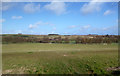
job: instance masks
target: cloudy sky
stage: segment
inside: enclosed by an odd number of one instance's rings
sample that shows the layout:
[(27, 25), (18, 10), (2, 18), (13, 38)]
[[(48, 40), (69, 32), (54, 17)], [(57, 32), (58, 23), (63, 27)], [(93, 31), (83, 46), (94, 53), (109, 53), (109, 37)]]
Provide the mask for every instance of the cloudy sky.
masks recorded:
[(19, 33), (28, 34), (34, 34), (39, 35), (44, 34), (55, 33), (63, 35), (67, 34), (74, 35), (78, 35), (97, 34), (101, 34), (99, 35), (106, 34), (111, 34), (113, 35), (118, 34), (118, 3), (116, 2), (18, 2), (6, 2), (2, 3), (2, 12), (2, 19), (0, 19), (0, 23), (2, 23), (2, 33), (5, 34), (15, 34)]

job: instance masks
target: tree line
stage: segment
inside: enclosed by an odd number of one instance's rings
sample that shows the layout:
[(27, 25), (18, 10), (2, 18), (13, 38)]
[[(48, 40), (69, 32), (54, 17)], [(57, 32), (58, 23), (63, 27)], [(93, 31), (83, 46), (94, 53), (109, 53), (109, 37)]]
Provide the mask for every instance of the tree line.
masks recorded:
[(48, 36), (43, 36), (42, 38), (38, 38), (33, 36), (32, 37), (26, 36), (3, 36), (2, 38), (2, 42), (5, 43), (28, 43), (26, 42), (33, 43), (64, 43), (79, 44), (85, 44), (100, 43), (118, 43), (118, 36), (116, 35), (108, 35), (98, 36), (100, 35), (96, 36), (87, 36), (83, 37), (79, 36), (76, 37), (72, 36), (74, 37), (68, 36), (64, 36), (64, 39), (63, 37), (59, 35), (58, 37), (51, 38)]

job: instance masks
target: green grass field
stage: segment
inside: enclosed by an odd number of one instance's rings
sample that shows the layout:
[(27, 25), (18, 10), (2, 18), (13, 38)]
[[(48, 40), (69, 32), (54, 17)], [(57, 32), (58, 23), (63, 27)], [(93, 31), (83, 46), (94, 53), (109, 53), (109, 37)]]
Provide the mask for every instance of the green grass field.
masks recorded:
[(111, 73), (111, 71), (107, 71), (107, 68), (113, 67), (117, 67), (118, 65), (118, 45), (116, 44), (77, 44), (51, 44), (45, 43), (47, 44), (33, 43), (23, 43), (19, 44), (3, 44), (2, 47), (3, 52), (2, 56), (3, 62), (3, 73), (6, 74), (92, 74), (90, 73), (99, 74), (107, 74)]

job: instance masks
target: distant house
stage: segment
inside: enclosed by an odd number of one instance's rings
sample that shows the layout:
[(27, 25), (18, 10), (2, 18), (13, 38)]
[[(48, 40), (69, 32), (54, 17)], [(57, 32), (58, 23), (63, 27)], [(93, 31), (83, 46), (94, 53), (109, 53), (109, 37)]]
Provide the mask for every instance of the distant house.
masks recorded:
[(18, 35), (22, 35), (22, 33), (18, 33)]
[(87, 34), (90, 35), (99, 35), (97, 34)]
[(48, 36), (56, 36), (60, 34), (58, 34), (48, 34)]
[(63, 35), (66, 36), (71, 36), (69, 35)]

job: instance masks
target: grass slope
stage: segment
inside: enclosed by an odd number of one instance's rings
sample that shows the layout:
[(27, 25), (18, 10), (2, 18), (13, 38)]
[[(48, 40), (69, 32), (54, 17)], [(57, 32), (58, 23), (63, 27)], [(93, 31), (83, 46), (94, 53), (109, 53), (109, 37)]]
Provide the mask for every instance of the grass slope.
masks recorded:
[(111, 73), (105, 69), (110, 67), (114, 67), (118, 66), (118, 50), (117, 52), (118, 47), (117, 44), (111, 44), (107, 45), (101, 44), (94, 44), (90, 45), (86, 44), (48, 44), (30, 43), (27, 43), (23, 44), (3, 44), (3, 73), (5, 74), (9, 73), (14, 74), (52, 74), (92, 74), (90, 73), (99, 74), (106, 74)]

